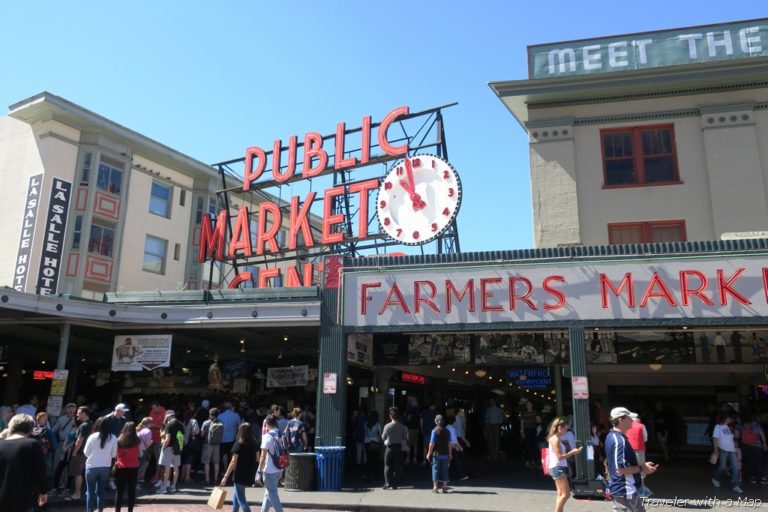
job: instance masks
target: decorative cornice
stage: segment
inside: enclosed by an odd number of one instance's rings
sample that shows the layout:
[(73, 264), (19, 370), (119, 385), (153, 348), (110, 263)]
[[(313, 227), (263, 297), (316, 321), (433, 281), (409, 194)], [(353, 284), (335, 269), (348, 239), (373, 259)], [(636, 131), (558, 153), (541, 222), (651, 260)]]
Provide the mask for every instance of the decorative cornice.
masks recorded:
[(528, 102), (526, 107), (530, 110), (588, 104), (629, 101), (633, 100), (658, 98), (700, 94), (707, 94), (758, 88), (768, 87), (768, 81), (762, 80), (749, 82), (721, 85), (695, 87), (644, 92), (636, 92), (616, 95), (594, 96), (579, 98), (573, 98), (546, 100), (540, 100)]

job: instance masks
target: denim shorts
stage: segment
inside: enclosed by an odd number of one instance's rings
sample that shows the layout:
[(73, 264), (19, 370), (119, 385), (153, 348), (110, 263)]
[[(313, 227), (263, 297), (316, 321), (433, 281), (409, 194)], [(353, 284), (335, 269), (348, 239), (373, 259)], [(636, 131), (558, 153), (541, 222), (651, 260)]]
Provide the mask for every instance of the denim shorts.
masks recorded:
[(552, 468), (549, 468), (550, 475), (554, 481), (561, 478), (568, 478), (568, 466), (556, 466)]

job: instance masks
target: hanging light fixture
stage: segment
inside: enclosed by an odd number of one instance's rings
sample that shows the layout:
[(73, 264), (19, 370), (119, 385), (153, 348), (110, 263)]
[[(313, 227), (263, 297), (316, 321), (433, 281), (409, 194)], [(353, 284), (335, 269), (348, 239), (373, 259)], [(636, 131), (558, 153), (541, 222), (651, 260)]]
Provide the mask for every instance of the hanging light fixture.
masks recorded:
[(240, 341), (240, 351), (241, 353), (245, 353), (245, 341), (246, 340), (242, 339)]

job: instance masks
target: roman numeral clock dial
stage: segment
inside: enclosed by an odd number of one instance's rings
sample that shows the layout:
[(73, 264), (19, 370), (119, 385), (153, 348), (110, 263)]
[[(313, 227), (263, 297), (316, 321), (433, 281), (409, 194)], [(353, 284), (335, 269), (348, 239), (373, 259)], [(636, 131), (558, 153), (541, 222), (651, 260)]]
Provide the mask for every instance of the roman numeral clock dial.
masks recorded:
[(417, 245), (429, 242), (439, 236), (450, 226), (458, 212), (461, 202), (461, 184), (457, 172), (448, 162), (434, 155), (417, 155), (398, 162), (386, 176), (379, 189), (376, 203), (379, 222), (381, 229), (392, 238), (406, 245)]

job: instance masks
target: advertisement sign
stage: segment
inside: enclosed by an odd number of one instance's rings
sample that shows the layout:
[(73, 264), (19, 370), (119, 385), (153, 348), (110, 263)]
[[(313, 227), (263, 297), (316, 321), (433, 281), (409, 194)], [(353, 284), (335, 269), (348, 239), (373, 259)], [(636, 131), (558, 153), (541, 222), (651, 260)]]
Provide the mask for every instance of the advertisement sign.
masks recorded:
[(343, 275), (343, 323), (347, 326), (386, 326), (480, 324), (484, 323), (587, 320), (623, 320), (708, 318), (712, 319), (768, 317), (768, 257), (761, 255), (733, 257), (658, 258), (643, 260), (575, 263), (558, 262), (557, 267), (547, 263), (469, 267), (345, 271)]
[(741, 59), (768, 55), (768, 20), (763, 19), (742, 22), (640, 33), (623, 36), (528, 46), (529, 77), (533, 79), (565, 76), (594, 74), (728, 60)]
[(329, 373), (327, 372), (323, 374), (323, 394), (335, 394), (337, 391), (337, 373)]
[(68, 212), (68, 208), (72, 187), (72, 183), (57, 178), (53, 178), (48, 210), (46, 214), (46, 224), (43, 247), (38, 275), (38, 281), (36, 289), (36, 294), (47, 295), (56, 293), (57, 289), (59, 273), (62, 266), (62, 258)]
[(588, 378), (585, 376), (575, 376), (571, 378), (572, 382), (572, 393), (573, 399), (589, 399), (589, 393)]
[(347, 356), (348, 362), (369, 366), (373, 364), (373, 335), (359, 333), (348, 335), (348, 347)]
[(52, 396), (62, 396), (65, 394), (69, 371), (65, 369), (58, 369), (53, 372), (50, 394)]
[(46, 409), (46, 413), (50, 416), (60, 416), (63, 404), (63, 396), (49, 396), (47, 402)]
[(24, 292), (25, 290), (36, 223), (41, 191), (43, 174), (38, 174), (30, 177), (28, 187), (18, 249), (17, 254), (12, 283), (13, 288), (18, 291)]
[(408, 364), (409, 360), (409, 348), (410, 336), (398, 334), (377, 334), (373, 336), (374, 346), (374, 352), (373, 361), (375, 365), (391, 366), (395, 365)]
[(267, 369), (266, 387), (287, 387), (306, 386), (308, 379), (308, 365), (272, 368)]
[(172, 335), (147, 335), (115, 336), (112, 358), (112, 371), (132, 371), (153, 370), (157, 368), (170, 366), (172, 342)]

